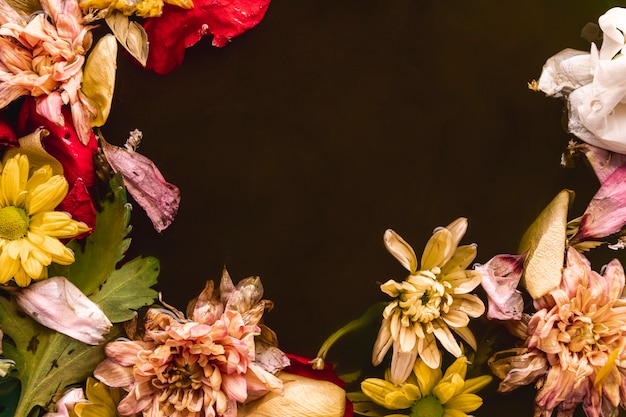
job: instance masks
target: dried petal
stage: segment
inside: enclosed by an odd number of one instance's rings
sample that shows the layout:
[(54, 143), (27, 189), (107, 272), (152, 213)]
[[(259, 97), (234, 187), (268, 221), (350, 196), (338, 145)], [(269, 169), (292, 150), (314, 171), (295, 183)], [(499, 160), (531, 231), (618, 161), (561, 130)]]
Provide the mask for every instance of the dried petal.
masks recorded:
[(497, 255), (485, 264), (476, 266), (475, 269), (482, 274), (482, 285), (488, 297), (488, 310), (487, 317), (490, 319), (509, 320), (520, 320), (524, 307), (521, 293), (517, 288), (523, 272), (523, 255)]
[(69, 281), (63, 277), (54, 277), (32, 284), (13, 293), (17, 303), (24, 312), (43, 325), (88, 344), (95, 345), (104, 341), (104, 335), (108, 333), (112, 325), (102, 310)]
[(105, 157), (115, 172), (122, 173), (125, 184), (130, 194), (145, 211), (152, 222), (155, 229), (159, 232), (167, 228), (172, 222), (178, 210), (180, 199), (180, 193), (177, 187), (167, 182), (153, 162), (149, 159), (131, 149), (122, 148), (109, 144), (101, 137), (102, 147)]
[(109, 34), (101, 38), (96, 44), (87, 59), (84, 69), (81, 90), (84, 95), (90, 100), (98, 112), (91, 120), (91, 126), (102, 126), (107, 120), (110, 110), (114, 90), (116, 69), (117, 51), (117, 42), (114, 36)]

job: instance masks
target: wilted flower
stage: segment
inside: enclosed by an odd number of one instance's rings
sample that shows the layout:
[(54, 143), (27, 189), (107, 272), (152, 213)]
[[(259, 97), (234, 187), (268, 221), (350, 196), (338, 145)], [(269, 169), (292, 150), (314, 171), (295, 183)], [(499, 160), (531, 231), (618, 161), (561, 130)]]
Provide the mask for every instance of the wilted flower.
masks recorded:
[(42, 13), (34, 14), (30, 17), (16, 12), (9, 12), (10, 7), (2, 0), (3, 13), (0, 21), (0, 108), (3, 108), (16, 99), (25, 95), (36, 97), (36, 109), (38, 113), (60, 126), (65, 125), (61, 109), (63, 105), (70, 105), (74, 125), (82, 142), (88, 143), (91, 128), (91, 119), (98, 113), (90, 101), (80, 90), (86, 51), (91, 47), (92, 39), (91, 28), (83, 25), (83, 16), (77, 0), (41, 0)]
[(599, 25), (603, 32), (602, 46), (599, 52), (596, 45), (592, 43), (590, 53), (571, 49), (565, 49), (546, 61), (536, 87), (550, 96), (563, 97), (568, 101), (569, 118), (568, 125), (569, 131), (587, 143), (620, 153), (626, 153), (626, 142), (623, 133), (626, 128), (625, 106), (626, 88), (626, 60), (623, 53), (626, 29), (626, 9), (616, 7), (609, 10), (599, 18)]
[[(616, 416), (618, 406), (626, 402), (626, 312), (626, 299), (621, 297), (625, 282), (623, 266), (615, 259), (605, 267), (603, 276), (591, 270), (589, 261), (571, 246), (567, 253), (566, 267), (563, 271), (561, 286), (533, 303), (538, 310), (528, 321), (524, 348), (508, 357), (491, 364), (494, 372), (504, 379), (498, 390), (503, 393), (538, 380), (539, 389), (536, 399), (536, 416), (550, 416), (555, 409), (559, 416), (570, 416), (581, 402), (587, 416)], [(524, 322), (519, 322), (520, 327), (526, 326)]]
[(480, 317), (484, 312), (485, 306), (477, 296), (468, 294), (481, 283), (481, 273), (466, 269), (476, 256), (476, 245), (457, 246), (467, 228), (467, 219), (460, 218), (444, 228), (439, 228), (428, 241), (421, 260), (421, 268), (412, 247), (392, 230), (386, 230), (384, 237), (386, 247), (402, 264), (411, 274), (401, 284), (391, 279), (381, 286), (382, 291), (395, 298), (383, 311), (383, 321), (373, 351), (373, 365), (380, 364), (389, 348), (393, 346), (390, 380), (396, 384), (403, 382), (409, 375), (418, 354), (430, 368), (439, 368), (441, 361), (441, 354), (437, 346), (437, 339), (445, 349), (457, 357), (462, 355), (461, 348), (450, 330), (454, 331), (474, 349), (476, 349), (476, 341), (471, 331), (467, 327), (470, 317)]
[(482, 399), (475, 393), (490, 383), (492, 376), (485, 375), (466, 380), (467, 366), (467, 358), (462, 356), (449, 366), (443, 376), (440, 367), (433, 369), (426, 365), (421, 359), (417, 360), (409, 377), (403, 384), (397, 385), (390, 382), (390, 370), (386, 370), (385, 379), (367, 378), (361, 384), (362, 392), (375, 403), (390, 410), (401, 410), (394, 417), (408, 416), (415, 417), (431, 416), (450, 417), (467, 417), (466, 413), (474, 411), (482, 405)]
[(249, 278), (234, 286), (229, 276), (224, 273), (219, 291), (215, 291), (210, 281), (197, 299), (188, 308), (188, 320), (179, 311), (153, 308), (145, 316), (143, 340), (118, 340), (107, 345), (104, 351), (108, 357), (96, 368), (94, 375), (108, 386), (125, 388), (130, 393), (120, 402), (117, 410), (122, 415), (141, 413), (145, 416), (201, 417), (216, 416), (233, 417), (237, 415), (237, 403), (257, 398), (269, 391), (282, 392), (282, 382), (255, 362), (255, 337), (260, 331), (258, 323), (269, 302), (261, 300), (262, 286), (258, 277)]
[(0, 283), (5, 284), (12, 279), (21, 287), (28, 286), (32, 279), (47, 278), (47, 268), (52, 262), (67, 266), (74, 262), (74, 253), (58, 239), (71, 238), (89, 230), (84, 224), (71, 219), (66, 212), (53, 211), (66, 195), (68, 187), (67, 181), (61, 175), (52, 175), (52, 169), (47, 165), (35, 170), (29, 175), (30, 168), (28, 158), (19, 153), (5, 161), (0, 174)]
[(171, 4), (185, 9), (189, 9), (193, 7), (193, 0), (140, 0), (131, 2), (127, 1), (111, 0), (81, 0), (80, 5), (85, 13), (95, 10), (102, 10), (107, 9), (107, 11), (120, 10), (124, 15), (129, 16), (134, 14), (141, 17), (157, 17), (161, 15), (164, 4)]

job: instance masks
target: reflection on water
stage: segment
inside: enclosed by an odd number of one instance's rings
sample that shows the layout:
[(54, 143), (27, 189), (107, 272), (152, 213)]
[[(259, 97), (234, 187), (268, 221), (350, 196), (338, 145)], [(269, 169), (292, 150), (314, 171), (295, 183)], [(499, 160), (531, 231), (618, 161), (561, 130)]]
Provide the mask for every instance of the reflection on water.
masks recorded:
[[(545, 59), (565, 47), (588, 49), (588, 45), (579, 35), (581, 28), (607, 10), (608, 2), (573, 0), (511, 2), (463, 1), (294, 1), (275, 0), (262, 24), (223, 49), (212, 48), (208, 40), (189, 50), (183, 67), (164, 77), (143, 72), (121, 59), (113, 113), (103, 132), (110, 142), (122, 144), (129, 130), (138, 128), (145, 133), (141, 151), (156, 161), (168, 180), (180, 186), (183, 200), (177, 221), (160, 236), (155, 233), (138, 209), (134, 212), (131, 257), (139, 253), (159, 257), (163, 268), (158, 286), (166, 301), (181, 308), (200, 291), (206, 279), (218, 279), (224, 264), (235, 279), (260, 274), (268, 297), (277, 304), (266, 320), (277, 333), (284, 350), (312, 357), (326, 336), (338, 326), (360, 315), (373, 302), (386, 299), (377, 286), (382, 280), (404, 278), (403, 270), (381, 245), (384, 229), (394, 228), (416, 248), (421, 248), (433, 229), (463, 215), (471, 224), (463, 242), (479, 244), (478, 262), (484, 262), (497, 253), (514, 253), (521, 234), (541, 209), (562, 188), (576, 189), (577, 199), (571, 212), (578, 216), (598, 185), (591, 172), (583, 168), (570, 170), (559, 167), (560, 156), (569, 138), (562, 128), (563, 103), (529, 91), (525, 83), (538, 76)], [(505, 405), (508, 415), (531, 416), (534, 392), (530, 389), (507, 397), (490, 397), (476, 416), (500, 415)], [(374, 338), (358, 338), (337, 348), (335, 362), (353, 355), (366, 358)]]

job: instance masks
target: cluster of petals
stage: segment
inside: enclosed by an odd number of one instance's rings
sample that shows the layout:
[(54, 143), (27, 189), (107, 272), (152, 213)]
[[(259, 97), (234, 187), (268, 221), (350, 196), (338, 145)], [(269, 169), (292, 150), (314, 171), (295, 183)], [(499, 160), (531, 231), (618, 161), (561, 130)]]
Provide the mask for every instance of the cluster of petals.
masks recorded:
[(419, 416), (426, 416), (437, 415), (443, 417), (458, 417), (467, 416), (466, 413), (476, 411), (482, 404), (482, 399), (475, 393), (489, 384), (492, 378), (488, 374), (466, 380), (467, 368), (467, 360), (466, 356), (461, 356), (450, 365), (443, 375), (440, 368), (433, 369), (427, 366), (421, 359), (417, 360), (408, 379), (403, 384), (397, 385), (389, 381), (389, 369), (385, 375), (385, 379), (367, 378), (361, 384), (362, 392), (375, 403), (389, 410), (402, 410), (401, 413), (389, 415), (386, 417)]
[(625, 281), (623, 267), (616, 259), (607, 264), (602, 275), (592, 270), (589, 262), (581, 253), (570, 247), (567, 253), (567, 261), (563, 274), (561, 286), (543, 297), (534, 301), (537, 311), (530, 317), (519, 322), (517, 326), (524, 329), (527, 336), (524, 347), (502, 359), (491, 363), (492, 370), (503, 379), (499, 387), (499, 392), (508, 392), (520, 386), (537, 381), (540, 388), (535, 401), (536, 416), (551, 416), (555, 410), (558, 416), (571, 416), (581, 403), (588, 417), (617, 415), (617, 407), (626, 405), (626, 306), (626, 300), (622, 296)]
[(65, 123), (61, 110), (64, 105), (69, 105), (74, 125), (82, 142), (86, 144), (89, 140), (91, 129), (91, 120), (96, 111), (93, 105), (80, 90), (86, 51), (91, 47), (92, 39), (91, 28), (83, 25), (83, 16), (77, 0), (41, 0), (42, 12), (28, 16), (14, 10), (3, 0), (0, 4), (0, 80), (0, 109), (5, 107), (21, 96), (32, 96), (36, 98), (36, 112), (62, 127)]
[(184, 318), (181, 312), (154, 308), (149, 310), (144, 321), (143, 336), (141, 340), (122, 339), (109, 343), (105, 348), (107, 358), (94, 370), (94, 375), (108, 386), (124, 388), (129, 393), (120, 402), (117, 410), (120, 415), (133, 415), (141, 412), (145, 416), (204, 417), (224, 416), (233, 417), (237, 416), (237, 404), (254, 399), (270, 391), (282, 392), (282, 381), (255, 362), (255, 337), (260, 330), (257, 324), (265, 307), (264, 300), (260, 300), (260, 282), (257, 277), (244, 280), (235, 288), (226, 274), (216, 298), (211, 281), (195, 302), (191, 304), (189, 318)]
[(625, 46), (626, 20), (626, 9), (616, 7), (609, 10), (599, 18), (598, 22), (603, 34), (602, 44), (600, 49), (592, 42), (590, 52), (569, 49), (565, 49), (547, 60), (537, 84), (537, 89), (550, 96), (563, 97), (567, 100), (569, 113), (568, 128), (570, 132), (589, 144), (620, 153), (626, 153), (626, 140), (623, 134), (626, 127), (626, 62), (623, 52)]
[(483, 302), (475, 295), (469, 294), (482, 282), (480, 273), (466, 269), (476, 257), (476, 245), (458, 246), (467, 228), (467, 219), (459, 218), (446, 227), (438, 229), (428, 241), (421, 259), (421, 269), (418, 265), (418, 260), (411, 246), (392, 230), (386, 230), (383, 240), (387, 249), (410, 273), (403, 283), (390, 280), (381, 285), (381, 290), (394, 298), (383, 311), (383, 321), (374, 346), (372, 359), (374, 366), (381, 363), (389, 349), (393, 348), (390, 380), (397, 384), (404, 382), (409, 375), (418, 356), (431, 368), (438, 368), (441, 363), (441, 353), (437, 345), (437, 339), (445, 349), (457, 357), (462, 356), (462, 350), (452, 332), (452, 330), (476, 350), (476, 340), (468, 326), (470, 318), (480, 317), (486, 311)]
[(60, 175), (53, 175), (52, 170), (48, 165), (35, 169), (29, 174), (31, 167), (25, 154), (17, 154), (5, 161), (0, 174), (0, 255), (0, 284), (5, 284), (13, 278), (18, 286), (27, 287), (33, 279), (47, 278), (47, 267), (52, 263), (68, 265), (74, 262), (74, 253), (59, 240), (74, 237), (88, 231), (87, 226), (72, 219), (69, 214), (54, 210), (67, 194), (68, 186), (67, 181)]

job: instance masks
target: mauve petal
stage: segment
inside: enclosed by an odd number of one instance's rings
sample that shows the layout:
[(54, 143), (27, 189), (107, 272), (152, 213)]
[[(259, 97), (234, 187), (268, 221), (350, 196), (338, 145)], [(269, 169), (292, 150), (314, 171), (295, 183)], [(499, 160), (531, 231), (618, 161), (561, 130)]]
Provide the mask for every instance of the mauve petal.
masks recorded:
[(132, 367), (137, 361), (137, 357), (138, 353), (146, 348), (143, 344), (148, 342), (131, 341), (123, 340), (119, 340), (106, 344), (105, 351), (110, 360), (121, 366)]
[(613, 172), (603, 183), (590, 202), (581, 219), (579, 230), (572, 240), (574, 242), (579, 242), (592, 239), (604, 238), (620, 230), (620, 228), (626, 224), (626, 165), (622, 165)]
[(517, 288), (523, 272), (523, 263), (524, 259), (523, 255), (509, 255), (504, 254), (497, 255), (485, 264), (474, 267), (482, 276), (482, 286), (488, 297), (488, 310), (487, 317), (490, 319), (507, 320), (520, 320), (524, 306), (521, 293)]
[(138, 204), (145, 210), (155, 229), (159, 232), (167, 228), (172, 222), (178, 210), (180, 199), (180, 190), (175, 186), (167, 182), (153, 162), (146, 157), (134, 151), (118, 147), (101, 140), (103, 150), (105, 157), (115, 172), (121, 172), (128, 191)]
[(213, 45), (219, 47), (225, 46), (232, 38), (239, 35), (257, 25), (263, 18), (269, 5), (270, 0), (195, 0), (193, 9), (185, 9), (167, 4), (164, 5), (163, 14), (159, 17), (145, 19), (143, 25), (150, 41), (150, 48), (146, 68), (151, 69), (160, 74), (169, 72), (182, 63), (186, 48), (195, 45), (204, 35), (213, 34)]
[(239, 374), (222, 374), (222, 383), (221, 388), (226, 394), (229, 399), (235, 400), (239, 402), (244, 402), (247, 397), (247, 387), (246, 380), (244, 376)]
[(585, 143), (574, 145), (582, 152), (583, 152), (591, 165), (600, 183), (600, 184), (604, 183), (609, 176), (619, 167), (626, 164), (626, 155), (609, 151), (605, 149)]

